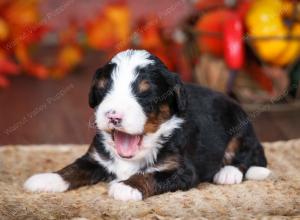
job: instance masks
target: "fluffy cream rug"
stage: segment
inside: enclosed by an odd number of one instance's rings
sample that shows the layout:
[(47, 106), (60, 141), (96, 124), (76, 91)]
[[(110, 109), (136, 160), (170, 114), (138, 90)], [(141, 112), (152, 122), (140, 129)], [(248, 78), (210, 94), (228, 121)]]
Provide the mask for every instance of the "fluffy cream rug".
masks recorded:
[(169, 193), (149, 198), (140, 202), (122, 202), (113, 200), (107, 196), (107, 184), (101, 184), (82, 188), (64, 193), (38, 193), (32, 194), (23, 191), (22, 184), (26, 178), (35, 173), (56, 170), (66, 165), (85, 152), (87, 146), (64, 145), (56, 146), (47, 145), (39, 146), (8, 146), (0, 147), (0, 219), (75, 219), (79, 218), (84, 219), (252, 219), (256, 218), (261, 219), (300, 219), (300, 140), (293, 140), (286, 142), (264, 143), (270, 168), (273, 172), (270, 178), (264, 181), (246, 181), (239, 185), (223, 186), (206, 183), (200, 184), (197, 188), (184, 192)]

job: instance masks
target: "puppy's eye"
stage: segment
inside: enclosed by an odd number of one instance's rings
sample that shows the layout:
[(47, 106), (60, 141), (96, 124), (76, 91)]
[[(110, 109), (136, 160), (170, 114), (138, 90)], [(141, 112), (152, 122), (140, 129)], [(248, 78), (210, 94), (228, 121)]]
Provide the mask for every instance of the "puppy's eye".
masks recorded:
[(150, 88), (150, 82), (146, 80), (143, 80), (139, 83), (138, 88), (139, 93), (142, 93), (148, 91)]

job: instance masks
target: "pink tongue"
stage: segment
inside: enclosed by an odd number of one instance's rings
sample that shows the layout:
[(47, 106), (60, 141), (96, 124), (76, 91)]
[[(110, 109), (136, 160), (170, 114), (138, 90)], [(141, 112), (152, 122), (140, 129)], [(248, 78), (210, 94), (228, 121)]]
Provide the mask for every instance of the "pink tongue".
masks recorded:
[(116, 149), (119, 155), (125, 157), (133, 157), (139, 148), (140, 135), (132, 135), (124, 133), (119, 131), (115, 131), (114, 134), (114, 142), (115, 140)]

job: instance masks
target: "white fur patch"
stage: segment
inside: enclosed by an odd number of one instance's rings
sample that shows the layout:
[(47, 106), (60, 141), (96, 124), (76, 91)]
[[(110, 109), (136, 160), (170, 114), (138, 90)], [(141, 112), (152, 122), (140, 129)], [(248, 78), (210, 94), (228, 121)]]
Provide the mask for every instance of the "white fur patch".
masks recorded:
[(137, 201), (142, 200), (142, 193), (138, 190), (127, 185), (123, 183), (117, 182), (113, 182), (110, 186), (108, 194), (112, 197), (117, 200), (126, 201)]
[(243, 177), (243, 173), (237, 168), (233, 166), (224, 166), (224, 167), (220, 169), (220, 170), (214, 177), (213, 182), (217, 184), (238, 184), (242, 182)]
[(91, 155), (98, 163), (105, 167), (107, 171), (116, 175), (118, 181), (119, 180), (125, 180), (129, 178), (131, 176), (137, 173), (138, 173), (141, 168), (142, 164), (141, 165), (140, 161), (132, 161), (116, 157), (115, 156), (114, 160), (105, 160), (100, 157), (97, 152), (93, 152)]
[(251, 166), (246, 173), (245, 178), (249, 180), (261, 180), (265, 179), (270, 175), (271, 171), (268, 169), (264, 167), (255, 166)]
[(102, 131), (101, 132), (103, 136), (103, 142), (106, 149), (110, 153), (114, 160), (105, 160), (100, 157), (97, 152), (90, 153), (92, 157), (100, 164), (105, 167), (108, 172), (115, 174), (118, 180), (126, 180), (131, 176), (141, 171), (141, 169), (151, 165), (156, 161), (158, 151), (162, 146), (163, 142), (160, 137), (163, 136), (167, 141), (167, 137), (169, 137), (175, 129), (181, 127), (179, 126), (183, 123), (183, 119), (173, 116), (172, 118), (160, 125), (159, 129), (154, 133), (145, 135), (143, 138), (140, 149), (135, 157), (131, 159), (125, 159), (120, 157), (116, 151), (111, 135), (109, 133)]
[(69, 186), (69, 183), (68, 183), (62, 179), (62, 178), (59, 174), (53, 173), (42, 173), (40, 174), (36, 174), (27, 179), (24, 185), (25, 190), (33, 192), (63, 192), (67, 190)]
[(153, 61), (148, 59), (149, 58), (151, 54), (148, 51), (144, 50), (136, 50), (131, 49), (124, 51), (120, 52), (113, 57), (111, 61), (112, 63), (116, 63), (119, 66), (121, 66), (127, 69), (127, 70), (131, 70), (138, 66), (140, 66), (142, 67), (150, 64), (154, 62)]
[(123, 116), (121, 125), (125, 132), (131, 134), (139, 134), (143, 132), (144, 125), (147, 119), (142, 107), (138, 102), (132, 91), (132, 84), (135, 80), (137, 76), (136, 69), (138, 67), (143, 67), (154, 62), (148, 59), (150, 55), (147, 51), (141, 50), (128, 50), (117, 54), (111, 61), (111, 63), (115, 63), (116, 67), (112, 73), (112, 88), (108, 92), (100, 104), (95, 113), (97, 127), (101, 130), (105, 130), (111, 126), (107, 117), (106, 118), (106, 113), (110, 111), (114, 111)]

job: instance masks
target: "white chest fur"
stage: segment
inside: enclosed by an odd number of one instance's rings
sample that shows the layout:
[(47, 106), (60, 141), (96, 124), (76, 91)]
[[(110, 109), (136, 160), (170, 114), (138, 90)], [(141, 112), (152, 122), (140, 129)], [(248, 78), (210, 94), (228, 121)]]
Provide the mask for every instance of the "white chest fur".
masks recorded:
[(141, 168), (142, 168), (140, 163), (136, 162), (130, 162), (122, 160), (117, 160), (112, 163), (112, 165), (108, 168), (112, 171), (111, 172), (116, 174), (118, 180), (125, 180), (129, 178), (131, 176), (139, 172)]
[(105, 167), (107, 171), (111, 173), (116, 175), (117, 180), (125, 180), (129, 178), (131, 176), (139, 172), (141, 170), (140, 169), (145, 165), (140, 163), (142, 162), (136, 161), (128, 161), (120, 159), (117, 159), (113, 161), (107, 161), (102, 159), (98, 154), (99, 153), (94, 152), (92, 155), (93, 158), (103, 166)]

